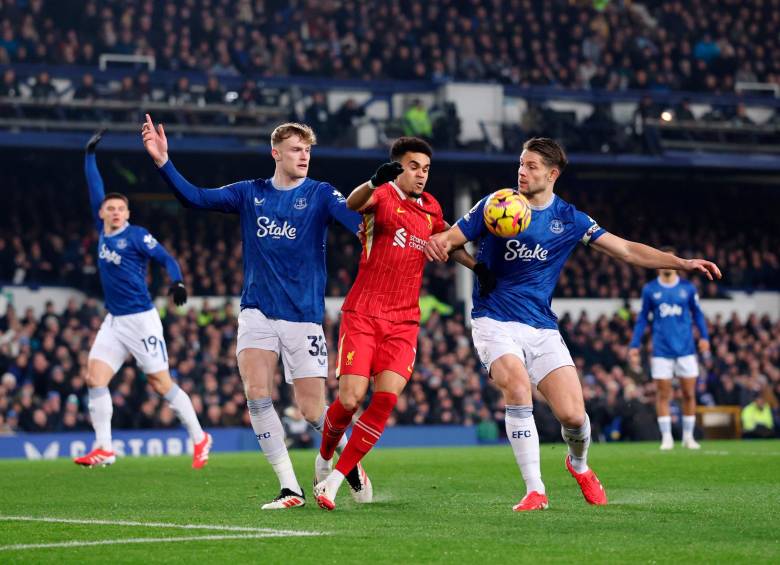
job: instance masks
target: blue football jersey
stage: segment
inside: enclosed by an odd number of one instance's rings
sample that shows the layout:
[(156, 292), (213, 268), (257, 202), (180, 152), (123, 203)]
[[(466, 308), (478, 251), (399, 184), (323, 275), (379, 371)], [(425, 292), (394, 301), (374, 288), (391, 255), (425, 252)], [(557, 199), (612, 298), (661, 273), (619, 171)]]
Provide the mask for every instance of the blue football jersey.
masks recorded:
[(578, 243), (588, 244), (606, 233), (594, 220), (555, 195), (545, 207), (533, 207), (530, 225), (525, 231), (512, 238), (502, 238), (495, 236), (488, 231), (483, 218), (483, 211), (487, 196), (481, 200), (456, 223), (469, 241), (480, 240), (477, 260), (484, 263), (497, 275), (497, 287), (486, 297), (480, 297), (478, 281), (474, 282), (472, 318), (487, 317), (500, 321), (511, 321), (523, 323), (539, 329), (557, 329), (557, 317), (551, 308), (552, 295), (564, 263)]
[(276, 188), (270, 179), (245, 180), (215, 189), (204, 189), (196, 187), (184, 179), (169, 160), (159, 171), (165, 180), (185, 206), (236, 214), (240, 216), (243, 250), (244, 283), (241, 300), (241, 308), (257, 308), (268, 318), (288, 321), (322, 323), (324, 316), (324, 297), (326, 282), (326, 249), (327, 227), (334, 218), (355, 234), (362, 219), (361, 215), (347, 208), (345, 198), (330, 184), (306, 178), (292, 188)]
[(106, 309), (113, 315), (117, 316), (140, 313), (152, 309), (153, 305), (146, 283), (148, 260), (153, 259), (165, 267), (172, 281), (182, 281), (182, 274), (177, 263), (158, 241), (143, 227), (128, 224), (110, 236), (105, 234), (103, 222), (97, 215), (104, 198), (104, 186), (98, 170), (94, 154), (88, 154), (85, 160), (85, 168), (95, 226), (99, 233), (97, 264), (104, 293)]
[(642, 307), (637, 319), (630, 347), (635, 348), (639, 347), (650, 315), (652, 314), (653, 357), (674, 358), (690, 355), (696, 352), (691, 324), (696, 323), (702, 339), (709, 339), (704, 315), (700, 307), (697, 290), (690, 281), (679, 278), (675, 284), (670, 286), (663, 284), (657, 279), (647, 283), (642, 290)]

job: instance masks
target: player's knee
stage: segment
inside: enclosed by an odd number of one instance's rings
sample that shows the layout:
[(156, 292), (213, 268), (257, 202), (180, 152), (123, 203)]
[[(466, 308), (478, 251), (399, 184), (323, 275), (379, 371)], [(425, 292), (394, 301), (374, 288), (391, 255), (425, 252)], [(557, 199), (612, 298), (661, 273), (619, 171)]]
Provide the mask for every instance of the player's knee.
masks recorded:
[(504, 385), (499, 387), (504, 395), (504, 399), (507, 404), (521, 405), (532, 404), (532, 396), (530, 383), (523, 379), (510, 379), (502, 383)]
[(585, 423), (585, 412), (577, 409), (571, 409), (564, 411), (558, 415), (559, 421), (564, 427), (572, 429), (579, 428)]
[(320, 403), (310, 402), (312, 403), (301, 402), (299, 408), (304, 419), (309, 422), (317, 422), (322, 414), (325, 407)]
[(94, 388), (106, 386), (107, 382), (104, 378), (91, 372), (87, 372), (85, 379), (86, 384), (88, 388)]
[(346, 411), (354, 412), (359, 408), (362, 402), (363, 398), (359, 394), (347, 392), (348, 393), (342, 394), (340, 391), (339, 395), (339, 399), (341, 404)]

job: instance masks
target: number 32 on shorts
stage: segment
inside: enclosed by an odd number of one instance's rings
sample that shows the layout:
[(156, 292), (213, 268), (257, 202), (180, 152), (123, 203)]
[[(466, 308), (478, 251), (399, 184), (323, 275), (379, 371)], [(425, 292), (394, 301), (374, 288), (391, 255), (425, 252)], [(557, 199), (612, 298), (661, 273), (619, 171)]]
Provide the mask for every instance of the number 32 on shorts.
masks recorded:
[(313, 336), (311, 335), (307, 337), (310, 343), (310, 348), (308, 351), (310, 355), (316, 357), (318, 356), (327, 357), (327, 348), (324, 336), (323, 335)]

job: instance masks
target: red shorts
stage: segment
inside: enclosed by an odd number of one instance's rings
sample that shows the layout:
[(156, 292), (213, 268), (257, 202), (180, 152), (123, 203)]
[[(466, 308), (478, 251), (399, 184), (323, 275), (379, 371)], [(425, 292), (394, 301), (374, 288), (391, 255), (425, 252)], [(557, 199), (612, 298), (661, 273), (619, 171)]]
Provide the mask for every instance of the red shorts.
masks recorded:
[(362, 376), (369, 378), (385, 370), (393, 371), (408, 380), (412, 374), (416, 352), (419, 322), (393, 322), (368, 316), (352, 311), (342, 312), (338, 346), (338, 362), (336, 372), (337, 376), (349, 374)]

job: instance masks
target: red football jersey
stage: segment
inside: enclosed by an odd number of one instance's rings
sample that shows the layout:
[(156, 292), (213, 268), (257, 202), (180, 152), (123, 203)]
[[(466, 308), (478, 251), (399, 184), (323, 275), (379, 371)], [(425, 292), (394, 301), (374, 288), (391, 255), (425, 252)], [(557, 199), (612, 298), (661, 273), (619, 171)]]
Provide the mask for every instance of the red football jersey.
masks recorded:
[(393, 183), (387, 183), (375, 189), (372, 205), (363, 211), (363, 223), (365, 228), (366, 242), (363, 248), (357, 277), (344, 302), (341, 310), (359, 312), (366, 315), (391, 321), (420, 321), (419, 293), (426, 261), (423, 250), (431, 235), (445, 230), (446, 226), (440, 205), (434, 197), (424, 192), (420, 199), (410, 199)]

